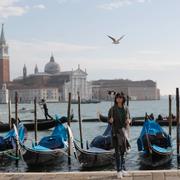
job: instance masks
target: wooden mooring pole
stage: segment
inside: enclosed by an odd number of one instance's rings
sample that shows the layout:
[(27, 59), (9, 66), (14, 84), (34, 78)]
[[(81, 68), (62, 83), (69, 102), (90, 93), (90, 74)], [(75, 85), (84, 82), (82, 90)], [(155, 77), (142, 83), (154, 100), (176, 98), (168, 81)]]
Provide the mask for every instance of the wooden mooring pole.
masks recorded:
[[(15, 117), (16, 123), (16, 127), (18, 127), (19, 120), (18, 117), (18, 94), (19, 93), (15, 92)], [(18, 160), (19, 154), (18, 145), (16, 142), (16, 166), (18, 166)]]
[(11, 114), (11, 99), (9, 95), (8, 102), (8, 112), (9, 126), (11, 130), (12, 128), (12, 124), (11, 117), (12, 119)]
[(36, 142), (38, 142), (37, 137), (38, 126), (37, 121), (37, 99), (35, 96), (34, 101), (34, 129), (35, 141), (35, 145), (39, 144)]
[[(176, 140), (177, 148), (177, 155), (179, 158), (179, 149), (180, 145), (179, 136), (179, 129), (180, 125), (179, 116), (179, 88), (176, 88), (176, 114), (177, 128), (177, 142)], [(179, 159), (178, 162), (179, 164)]]
[(15, 92), (15, 115), (16, 125), (17, 127), (19, 122), (18, 115), (18, 94), (19, 93)]
[(127, 94), (127, 108), (129, 105), (129, 96)]
[(79, 91), (77, 92), (78, 96), (78, 113), (79, 125), (80, 137), (80, 141), (81, 147), (83, 150), (83, 144), (82, 131), (82, 125), (81, 112), (81, 104), (80, 95)]
[(172, 97), (173, 96), (169, 95), (169, 135), (173, 134), (172, 133)]
[[(71, 116), (71, 93), (69, 93), (68, 100), (68, 108), (67, 113), (68, 121), (68, 125), (70, 128)], [(68, 134), (68, 162), (69, 168), (71, 165), (71, 141), (69, 133)]]

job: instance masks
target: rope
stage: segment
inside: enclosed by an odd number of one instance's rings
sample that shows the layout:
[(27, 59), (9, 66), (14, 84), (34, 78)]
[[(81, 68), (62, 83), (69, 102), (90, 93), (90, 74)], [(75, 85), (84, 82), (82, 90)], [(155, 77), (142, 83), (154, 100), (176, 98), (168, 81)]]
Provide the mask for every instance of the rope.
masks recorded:
[(20, 160), (20, 158), (15, 156), (15, 155), (9, 153), (12, 153), (12, 150), (8, 150), (6, 151), (0, 152), (0, 155), (5, 155), (15, 160)]
[(74, 140), (80, 143), (81, 143), (81, 141), (75, 138)]
[(20, 160), (22, 158), (14, 156), (7, 153), (4, 153), (5, 155), (15, 160)]

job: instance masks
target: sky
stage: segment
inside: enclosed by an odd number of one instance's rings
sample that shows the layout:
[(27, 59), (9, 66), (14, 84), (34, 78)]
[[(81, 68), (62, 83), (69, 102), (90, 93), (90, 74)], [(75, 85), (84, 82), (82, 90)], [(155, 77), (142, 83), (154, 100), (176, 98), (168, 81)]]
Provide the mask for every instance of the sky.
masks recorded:
[[(11, 79), (15, 78), (22, 75), (22, 69), (25, 63), (29, 74), (33, 73), (36, 63), (40, 71), (44, 71), (44, 66), (49, 60), (52, 53), (54, 54), (55, 61), (59, 63), (62, 71), (76, 69), (80, 63), (81, 69), (87, 69), (88, 76), (88, 80), (105, 79), (120, 79), (143, 80), (151, 79), (155, 81), (160, 89), (162, 95), (169, 94), (175, 94), (175, 88), (180, 86), (180, 12), (180, 0), (0, 0), (0, 23), (4, 23), (6, 41), (9, 45), (10, 57)], [(123, 35), (126, 35), (119, 45), (113, 45), (111, 41), (106, 35), (110, 35), (118, 38)]]

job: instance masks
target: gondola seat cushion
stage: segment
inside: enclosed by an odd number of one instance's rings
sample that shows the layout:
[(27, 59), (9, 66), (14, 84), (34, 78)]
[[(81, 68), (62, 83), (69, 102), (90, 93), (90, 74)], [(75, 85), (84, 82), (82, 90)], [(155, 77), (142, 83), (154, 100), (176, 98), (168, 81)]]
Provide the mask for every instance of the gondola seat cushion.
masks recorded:
[(50, 151), (51, 149), (38, 145), (37, 146), (33, 146), (33, 150), (40, 151)]
[(91, 141), (90, 147), (94, 147), (103, 149), (107, 150), (112, 149), (112, 137), (110, 136), (105, 136), (102, 135), (95, 137), (92, 142)]
[(12, 149), (13, 147), (12, 142), (10, 140), (6, 140), (2, 137), (0, 137), (0, 151), (3, 151), (8, 149)]
[(62, 137), (60, 136), (49, 136), (42, 138), (42, 139), (39, 143), (39, 145), (50, 149), (64, 148), (64, 142)]

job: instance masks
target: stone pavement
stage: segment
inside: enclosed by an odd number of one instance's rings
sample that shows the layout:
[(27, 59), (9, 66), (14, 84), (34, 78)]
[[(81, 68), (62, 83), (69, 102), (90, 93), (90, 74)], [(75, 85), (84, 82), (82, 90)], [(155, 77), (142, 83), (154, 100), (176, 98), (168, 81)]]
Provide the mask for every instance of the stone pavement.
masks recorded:
[[(114, 171), (96, 171), (92, 172), (67, 172), (47, 173), (0, 173), (0, 180), (50, 180), (98, 180), (113, 180), (117, 179), (116, 176), (116, 172)], [(131, 171), (129, 172), (129, 176), (123, 178), (123, 180), (180, 180), (180, 170), (164, 170), (160, 171)]]

